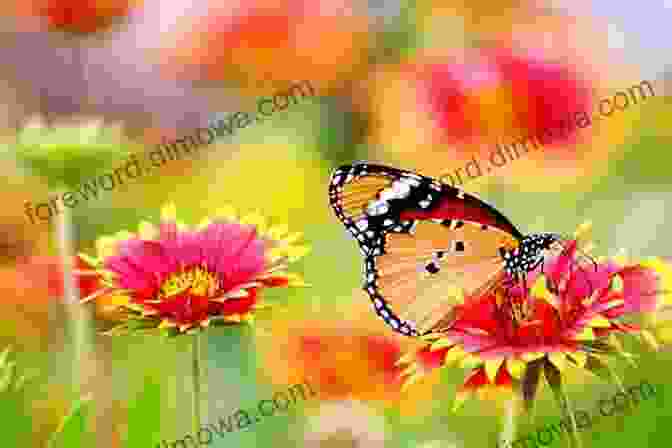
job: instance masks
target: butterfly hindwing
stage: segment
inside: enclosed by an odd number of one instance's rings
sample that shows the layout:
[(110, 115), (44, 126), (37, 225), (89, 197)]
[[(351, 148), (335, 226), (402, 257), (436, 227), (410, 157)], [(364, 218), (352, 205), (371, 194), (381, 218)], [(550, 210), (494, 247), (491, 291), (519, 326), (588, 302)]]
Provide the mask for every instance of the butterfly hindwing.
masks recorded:
[(480, 199), (431, 178), (395, 168), (363, 163), (341, 167), (333, 173), (330, 185), (330, 200), (336, 214), (357, 241), (365, 258), (365, 278), (364, 287), (372, 299), (377, 314), (399, 333), (410, 335), (421, 334), (432, 329), (438, 323), (444, 323), (459, 300), (454, 287), (462, 288), (467, 296), (501, 279), (503, 264), (499, 251), (503, 241), (520, 239), (522, 235), (503, 215)]

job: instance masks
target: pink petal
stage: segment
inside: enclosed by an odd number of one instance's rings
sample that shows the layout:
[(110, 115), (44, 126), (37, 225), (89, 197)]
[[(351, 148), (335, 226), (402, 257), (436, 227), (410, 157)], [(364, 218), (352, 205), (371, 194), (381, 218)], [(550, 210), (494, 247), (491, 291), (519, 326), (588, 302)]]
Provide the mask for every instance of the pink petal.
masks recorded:
[(106, 258), (104, 266), (106, 269), (115, 273), (119, 276), (117, 282), (121, 288), (125, 289), (144, 290), (156, 286), (154, 274), (148, 272), (125, 256), (114, 256)]
[(626, 312), (650, 312), (655, 310), (659, 299), (661, 296), (661, 291), (659, 291), (660, 280), (657, 272), (652, 268), (636, 265), (623, 268), (619, 273), (623, 280), (623, 298), (625, 302), (624, 306)]

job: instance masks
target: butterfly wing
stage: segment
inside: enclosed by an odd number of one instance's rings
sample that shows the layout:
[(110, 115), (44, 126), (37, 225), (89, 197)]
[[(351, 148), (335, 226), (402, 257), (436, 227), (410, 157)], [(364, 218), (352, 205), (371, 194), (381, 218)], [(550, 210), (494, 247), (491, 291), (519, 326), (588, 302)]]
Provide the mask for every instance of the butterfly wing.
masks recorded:
[(433, 179), (410, 172), (380, 165), (362, 163), (340, 167), (333, 173), (330, 185), (330, 202), (335, 213), (358, 242), (365, 260), (365, 279), (364, 288), (370, 296), (377, 314), (396, 331), (408, 335), (422, 334), (447, 322), (454, 307), (461, 302), (461, 290), (467, 295), (476, 295), (498, 284), (503, 278), (503, 262), (499, 250), (505, 242), (522, 239), (522, 234), (498, 211), (479, 199), (462, 191)]

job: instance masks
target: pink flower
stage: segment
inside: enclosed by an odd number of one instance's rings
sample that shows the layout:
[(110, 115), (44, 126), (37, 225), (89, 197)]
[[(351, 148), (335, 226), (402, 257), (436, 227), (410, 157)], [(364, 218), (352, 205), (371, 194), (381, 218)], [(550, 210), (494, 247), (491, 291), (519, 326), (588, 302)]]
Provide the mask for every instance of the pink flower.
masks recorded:
[[(592, 110), (590, 85), (571, 67), (526, 54), (517, 54), (504, 48), (492, 48), (484, 50), (470, 59), (449, 61), (444, 64), (432, 63), (424, 68), (424, 92), (422, 99), (428, 106), (445, 142), (451, 144), (480, 144), (492, 145), (497, 142), (505, 143), (530, 136), (544, 136), (543, 141), (544, 146), (568, 146), (576, 141), (574, 113)], [(570, 116), (573, 128), (566, 132), (553, 132), (545, 136), (546, 131), (557, 127), (567, 121)]]
[(101, 288), (81, 301), (85, 302), (106, 296), (125, 316), (125, 321), (113, 330), (168, 328), (174, 334), (216, 323), (230, 324), (252, 319), (253, 311), (259, 300), (259, 293), (264, 287), (297, 286), (303, 284), (298, 276), (286, 272), (289, 262), (301, 257), (308, 251), (306, 247), (292, 245), (301, 234), (287, 235), (287, 230), (281, 226), (265, 229), (264, 219), (258, 215), (251, 215), (239, 221), (231, 210), (225, 210), (222, 216), (204, 222), (197, 228), (191, 229), (176, 221), (174, 205), (163, 208), (161, 224), (157, 227), (147, 222), (141, 223), (138, 235), (123, 231), (115, 237), (104, 237), (98, 240), (98, 259), (79, 255), (96, 270), (80, 270), (78, 275), (96, 277), (101, 281)]
[(512, 389), (520, 390), (528, 405), (533, 399), (542, 370), (552, 387), (559, 386), (560, 373), (570, 366), (594, 371), (603, 366), (603, 356), (619, 354), (630, 361), (632, 355), (623, 352), (616, 337), (631, 333), (649, 342), (654, 338), (649, 331), (623, 321), (635, 313), (655, 312), (664, 294), (662, 273), (652, 265), (619, 263), (615, 260), (587, 261), (576, 240), (566, 242), (561, 253), (548, 260), (528, 277), (530, 287), (525, 295), (522, 287), (502, 288), (484, 296), (467, 298), (456, 310), (456, 319), (449, 329), (425, 336), (428, 344), (414, 354), (406, 355), (402, 360), (412, 365), (407, 372), (412, 382), (434, 369), (456, 363), (471, 369), (471, 374), (459, 392), (457, 405), (481, 388)]

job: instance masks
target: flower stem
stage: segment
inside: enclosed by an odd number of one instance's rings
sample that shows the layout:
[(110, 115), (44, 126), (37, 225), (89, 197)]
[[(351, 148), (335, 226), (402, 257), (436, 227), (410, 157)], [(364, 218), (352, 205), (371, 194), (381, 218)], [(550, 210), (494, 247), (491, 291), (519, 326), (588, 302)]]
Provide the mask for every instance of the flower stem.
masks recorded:
[(582, 448), (582, 443), (580, 437), (578, 433), (578, 428), (573, 410), (572, 410), (569, 399), (564, 389), (564, 386), (561, 386), (557, 392), (556, 397), (559, 399), (563, 414), (563, 417), (569, 419), (570, 423), (570, 430), (568, 435), (570, 442), (570, 446), (573, 448)]
[(81, 387), (83, 362), (86, 352), (86, 322), (79, 306), (79, 296), (73, 274), (73, 251), (72, 218), (70, 210), (66, 206), (57, 217), (55, 229), (62, 271), (63, 291), (63, 297), (64, 305), (70, 321), (70, 326), (73, 333), (72, 338), (74, 347), (73, 374), (73, 386), (78, 392)]
[(506, 408), (506, 413), (503, 420), (503, 426), (497, 446), (504, 448), (510, 447), (512, 444), (515, 436), (516, 428), (515, 420), (518, 404), (515, 395), (508, 402)]
[(200, 331), (198, 331), (193, 335), (192, 344), (192, 380), (193, 384), (192, 405), (192, 421), (194, 434), (196, 438), (201, 425), (200, 403), (201, 389), (201, 371), (200, 348)]

